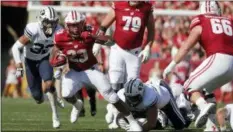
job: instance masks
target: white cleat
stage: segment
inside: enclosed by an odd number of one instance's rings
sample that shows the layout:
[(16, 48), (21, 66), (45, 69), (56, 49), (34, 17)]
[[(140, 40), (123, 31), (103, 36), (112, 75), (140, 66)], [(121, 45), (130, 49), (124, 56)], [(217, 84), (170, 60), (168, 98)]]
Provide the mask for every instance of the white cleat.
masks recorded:
[(207, 121), (209, 113), (215, 110), (215, 104), (213, 103), (208, 103), (205, 108), (203, 108), (200, 112), (200, 113), (197, 117), (195, 123), (195, 127), (198, 128), (199, 128), (205, 125)]
[(58, 118), (53, 118), (53, 128), (59, 128), (60, 126), (60, 122)]
[(77, 106), (73, 106), (70, 117), (70, 121), (71, 123), (75, 123), (77, 120), (81, 111), (83, 104), (84, 103), (80, 100), (77, 100), (77, 103), (75, 105)]
[(137, 121), (133, 121), (135, 122), (131, 122), (130, 125), (130, 129), (127, 131), (131, 132), (134, 131), (141, 132), (142, 131), (142, 127), (139, 125)]

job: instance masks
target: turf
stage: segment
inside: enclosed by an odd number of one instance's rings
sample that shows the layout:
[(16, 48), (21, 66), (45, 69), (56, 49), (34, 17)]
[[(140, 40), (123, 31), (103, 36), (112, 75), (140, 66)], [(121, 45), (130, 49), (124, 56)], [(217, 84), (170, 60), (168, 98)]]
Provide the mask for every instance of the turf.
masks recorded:
[[(77, 123), (71, 124), (69, 120), (71, 108), (70, 104), (66, 103), (65, 109), (63, 109), (59, 108), (59, 115), (61, 123), (61, 127), (58, 129), (53, 129), (52, 126), (52, 117), (50, 107), (48, 101), (46, 101), (42, 104), (39, 105), (35, 103), (33, 99), (18, 99), (2, 98), (2, 122), (1, 120), (2, 131), (20, 131), (24, 132), (41, 131), (77, 131), (79, 132), (84, 130), (87, 131), (106, 131), (107, 127), (107, 124), (105, 123), (105, 119), (104, 119), (106, 111), (105, 107), (107, 103), (107, 102), (102, 100), (97, 102), (97, 115), (94, 117), (91, 116), (89, 111), (90, 109), (89, 104), (87, 100), (85, 100), (86, 116), (84, 117), (80, 117)], [(202, 130), (200, 129), (194, 129), (192, 126), (190, 129), (186, 129), (186, 131), (191, 132), (198, 132)], [(163, 131), (173, 131), (168, 129)]]

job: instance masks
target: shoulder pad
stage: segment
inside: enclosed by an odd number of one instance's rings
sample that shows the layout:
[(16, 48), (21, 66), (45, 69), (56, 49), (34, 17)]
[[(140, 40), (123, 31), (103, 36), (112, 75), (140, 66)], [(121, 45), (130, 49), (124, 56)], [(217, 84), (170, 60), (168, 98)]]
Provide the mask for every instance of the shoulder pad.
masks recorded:
[(38, 29), (39, 24), (37, 23), (30, 23), (28, 24), (27, 24), (24, 30), (24, 35), (26, 35), (31, 41), (33, 39), (38, 32), (39, 27)]

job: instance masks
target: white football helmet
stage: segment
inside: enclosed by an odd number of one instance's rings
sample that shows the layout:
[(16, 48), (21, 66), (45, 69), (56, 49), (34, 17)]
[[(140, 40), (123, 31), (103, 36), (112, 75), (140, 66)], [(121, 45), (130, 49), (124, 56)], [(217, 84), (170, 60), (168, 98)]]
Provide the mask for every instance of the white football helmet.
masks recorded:
[(213, 0), (209, 1), (200, 1), (200, 8), (201, 14), (212, 14), (221, 15), (221, 9), (218, 2), (216, 1), (211, 1)]
[(40, 11), (40, 13), (38, 17), (37, 16), (40, 26), (41, 24), (41, 28), (45, 31), (43, 32), (47, 35), (52, 35), (56, 28), (59, 20), (59, 18), (56, 11), (55, 12), (54, 8), (50, 7), (46, 7), (44, 8)]
[(145, 91), (143, 82), (139, 79), (137, 78), (133, 78), (129, 80), (125, 85), (124, 90), (125, 88), (125, 93), (124, 93), (126, 100), (127, 103), (132, 106), (136, 106), (137, 105), (142, 101), (144, 92)]
[(73, 10), (74, 11), (70, 11), (66, 16), (64, 22), (65, 20), (65, 27), (69, 33), (72, 37), (78, 37), (82, 34), (80, 33), (83, 32), (85, 30), (86, 16), (83, 14)]

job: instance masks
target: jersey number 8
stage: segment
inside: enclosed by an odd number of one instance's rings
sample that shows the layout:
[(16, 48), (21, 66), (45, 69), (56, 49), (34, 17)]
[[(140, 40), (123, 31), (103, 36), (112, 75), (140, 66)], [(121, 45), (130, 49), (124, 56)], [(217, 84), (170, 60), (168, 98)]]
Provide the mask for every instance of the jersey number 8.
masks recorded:
[(231, 26), (231, 22), (228, 20), (213, 19), (210, 19), (211, 24), (213, 33), (218, 34), (224, 33), (229, 36), (233, 36), (232, 28)]

